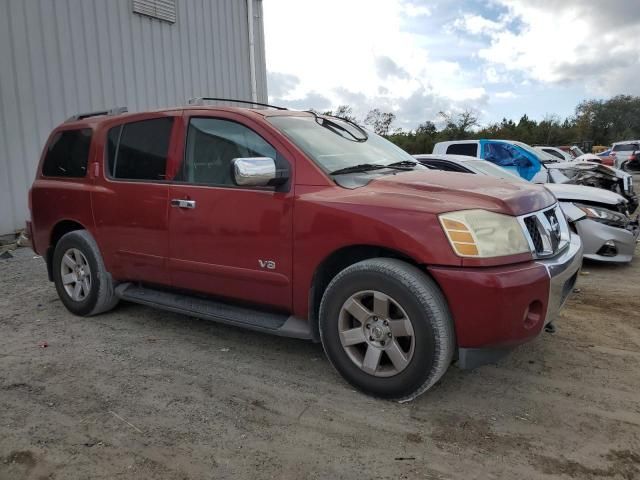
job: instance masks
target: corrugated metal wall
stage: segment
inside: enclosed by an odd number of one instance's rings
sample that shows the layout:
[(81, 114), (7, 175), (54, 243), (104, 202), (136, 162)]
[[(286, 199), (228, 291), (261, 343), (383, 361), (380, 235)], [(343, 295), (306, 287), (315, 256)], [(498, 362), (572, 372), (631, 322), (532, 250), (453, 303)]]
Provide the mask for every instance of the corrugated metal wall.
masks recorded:
[[(0, 0), (0, 235), (22, 227), (28, 214), (27, 195), (43, 145), (52, 128), (73, 114), (116, 106), (128, 106), (130, 111), (185, 104), (187, 98), (204, 95), (251, 99), (251, 90), (246, 0), (177, 0), (177, 22), (173, 24), (132, 13), (132, 0)], [(258, 101), (267, 101), (262, 4), (261, 0), (253, 0)]]

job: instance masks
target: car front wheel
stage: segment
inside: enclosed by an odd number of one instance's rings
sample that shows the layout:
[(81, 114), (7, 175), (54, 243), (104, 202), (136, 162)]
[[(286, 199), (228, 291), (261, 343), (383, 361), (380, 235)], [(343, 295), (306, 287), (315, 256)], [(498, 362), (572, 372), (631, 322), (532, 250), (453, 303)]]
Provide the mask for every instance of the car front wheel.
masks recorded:
[(342, 271), (331, 281), (324, 294), (320, 308), (320, 331), (322, 343), (328, 358), (341, 375), (354, 386), (364, 392), (378, 397), (408, 402), (433, 386), (446, 371), (452, 360), (455, 348), (453, 323), (444, 296), (435, 282), (417, 267), (396, 259), (378, 258), (357, 263)]

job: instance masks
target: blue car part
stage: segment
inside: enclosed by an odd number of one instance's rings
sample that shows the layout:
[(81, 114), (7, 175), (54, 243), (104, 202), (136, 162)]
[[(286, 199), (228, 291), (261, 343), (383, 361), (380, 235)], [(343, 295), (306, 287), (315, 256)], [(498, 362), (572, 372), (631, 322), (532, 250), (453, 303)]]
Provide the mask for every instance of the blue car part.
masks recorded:
[(517, 145), (506, 142), (493, 140), (480, 140), (481, 154), (481, 158), (500, 166), (512, 172), (529, 181), (531, 181), (534, 177), (543, 167), (538, 157)]

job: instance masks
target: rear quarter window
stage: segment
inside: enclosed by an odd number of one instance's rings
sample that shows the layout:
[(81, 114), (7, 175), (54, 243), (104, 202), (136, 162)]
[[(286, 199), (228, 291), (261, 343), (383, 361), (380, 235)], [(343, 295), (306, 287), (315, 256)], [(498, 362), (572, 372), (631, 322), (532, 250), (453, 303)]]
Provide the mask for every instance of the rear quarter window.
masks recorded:
[(447, 149), (446, 154), (454, 154), (475, 157), (477, 157), (478, 147), (477, 143), (462, 143), (458, 144), (453, 144), (449, 145)]
[(48, 147), (45, 156), (42, 169), (42, 175), (50, 177), (58, 177), (81, 178), (86, 176), (89, 152), (91, 143), (92, 133), (92, 129), (79, 129), (77, 130), (67, 130), (56, 133)]

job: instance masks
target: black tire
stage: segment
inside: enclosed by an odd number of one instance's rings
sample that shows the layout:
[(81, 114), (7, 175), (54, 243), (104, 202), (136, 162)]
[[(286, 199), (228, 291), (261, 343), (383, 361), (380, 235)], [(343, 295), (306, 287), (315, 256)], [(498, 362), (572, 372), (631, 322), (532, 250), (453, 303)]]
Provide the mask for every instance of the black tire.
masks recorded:
[[(359, 262), (341, 271), (329, 284), (322, 298), (319, 315), (320, 336), (326, 354), (333, 366), (354, 387), (373, 396), (402, 402), (410, 401), (433, 386), (447, 370), (452, 361), (455, 349), (455, 336), (453, 322), (444, 296), (435, 282), (424, 272), (412, 265), (396, 259), (379, 258)], [(347, 352), (347, 347), (342, 346), (339, 319), (346, 301), (369, 289), (390, 297), (406, 313), (412, 324), (414, 345), (411, 358), (405, 368), (391, 376), (381, 377), (365, 372)], [(370, 345), (362, 344), (367, 352)], [(367, 336), (371, 330), (363, 330)]]
[[(58, 242), (54, 252), (52, 266), (54, 282), (59, 296), (64, 305), (71, 313), (81, 316), (93, 316), (115, 308), (119, 300), (114, 293), (114, 287), (111, 275), (106, 271), (102, 257), (96, 242), (87, 230), (77, 230), (65, 234)], [(91, 275), (89, 293), (81, 300), (74, 300), (66, 290), (62, 280), (62, 268), (63, 256), (71, 249), (75, 249), (81, 252), (87, 260)]]
[(628, 160), (622, 164), (620, 168), (624, 171), (631, 174), (636, 174), (640, 172), (640, 162), (636, 161), (633, 162)]

